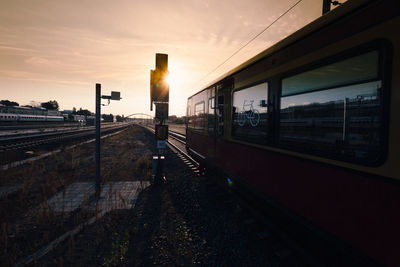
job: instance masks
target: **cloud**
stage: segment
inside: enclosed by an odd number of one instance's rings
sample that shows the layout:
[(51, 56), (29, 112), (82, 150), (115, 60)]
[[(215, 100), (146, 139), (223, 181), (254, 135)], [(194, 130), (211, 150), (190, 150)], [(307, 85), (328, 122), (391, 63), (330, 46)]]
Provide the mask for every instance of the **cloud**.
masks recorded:
[[(57, 1), (47, 0), (13, 0), (2, 3), (3, 7), (0, 11), (0, 35), (3, 41), (0, 42), (0, 80), (6, 80), (35, 82), (43, 86), (43, 91), (53, 91), (51, 84), (69, 84), (71, 88), (91, 88), (96, 81), (115, 88), (122, 87), (127, 88), (134, 94), (143, 98), (148, 98), (149, 70), (154, 68), (154, 54), (158, 52), (169, 53), (170, 64), (175, 64), (185, 78), (177, 84), (174, 92), (180, 92), (179, 96), (183, 99), (200, 88), (201, 84), (194, 83), (212, 70), (263, 29), (295, 1), (223, 0), (214, 1), (208, 0), (199, 1), (181, 0), (160, 1), (156, 0), (119, 0), (114, 2), (107, 0), (61, 0)], [(314, 17), (308, 14), (307, 6), (314, 5), (317, 0), (302, 0), (307, 5), (302, 7), (303, 12), (296, 11), (263, 34), (206, 79), (205, 84), (245, 61)], [(27, 90), (16, 84), (11, 90)], [(132, 106), (139, 109), (144, 106), (140, 103)], [(68, 101), (74, 101), (73, 94)], [(67, 102), (68, 95), (63, 95)]]
[(6, 44), (0, 44), (0, 50), (8, 50), (12, 51), (29, 52), (35, 52), (35, 50), (26, 48), (16, 47), (10, 45), (10, 46)]
[(49, 68), (50, 67), (54, 67), (60, 65), (60, 63), (59, 61), (55, 61), (49, 60), (45, 58), (35, 56), (29, 58), (25, 61), (26, 63), (31, 65), (35, 67), (45, 67)]

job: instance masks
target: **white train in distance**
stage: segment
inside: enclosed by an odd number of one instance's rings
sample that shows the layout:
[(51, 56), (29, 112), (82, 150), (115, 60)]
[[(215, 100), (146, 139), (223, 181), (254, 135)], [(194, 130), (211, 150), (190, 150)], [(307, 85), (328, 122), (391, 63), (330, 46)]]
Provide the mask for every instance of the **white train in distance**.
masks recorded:
[(13, 106), (13, 107), (8, 106), (0, 105), (0, 123), (25, 122), (61, 122), (65, 120), (63, 116), (60, 111), (50, 110), (44, 108), (36, 107)]

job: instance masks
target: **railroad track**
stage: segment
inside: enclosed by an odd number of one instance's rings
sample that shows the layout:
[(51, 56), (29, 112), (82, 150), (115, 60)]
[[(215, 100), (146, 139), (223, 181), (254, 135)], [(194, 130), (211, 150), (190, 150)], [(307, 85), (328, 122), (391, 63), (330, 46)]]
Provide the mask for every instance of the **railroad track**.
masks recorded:
[[(184, 134), (171, 130), (169, 130), (167, 144), (174, 154), (175, 153), (196, 175), (200, 175), (204, 174), (204, 170), (198, 161), (197, 161), (187, 153), (186, 148), (186, 137)], [(154, 128), (147, 126), (141, 126), (143, 127), (154, 133)]]
[[(28, 123), (20, 124), (16, 124), (10, 123), (12, 124), (7, 124), (1, 123), (0, 126), (0, 131), (22, 130), (26, 130), (30, 129), (35, 130), (35, 129), (58, 128), (72, 128), (83, 127), (78, 125), (78, 122), (70, 123), (61, 123), (57, 122), (53, 123), (45, 122), (39, 122), (35, 124), (26, 124)], [(103, 122), (102, 125), (113, 124), (113, 122)]]
[(181, 143), (186, 145), (186, 135), (183, 134), (175, 131), (169, 130), (169, 136), (170, 136), (175, 140), (176, 140)]
[[(60, 131), (56, 132), (33, 134), (17, 135), (0, 138), (0, 153), (17, 150), (30, 148), (41, 145), (47, 144), (58, 143), (67, 141), (75, 139), (86, 138), (90, 136), (94, 135), (94, 127), (89, 128), (74, 130)], [(107, 127), (101, 129), (102, 134), (104, 134), (124, 128), (129, 126), (129, 124), (125, 124), (121, 125), (113, 126), (108, 125)]]
[[(240, 206), (246, 213), (247, 220), (244, 222), (248, 227), (255, 230), (255, 235), (257, 242), (261, 242), (270, 237), (272, 233), (279, 235), (280, 239), (283, 240), (284, 246), (279, 248), (278, 254), (282, 254), (292, 255), (295, 253), (302, 255), (302, 256), (310, 266), (318, 266), (322, 264), (316, 262), (315, 257), (312, 256), (309, 251), (305, 250), (288, 236), (287, 233), (270, 220), (270, 218), (265, 216), (265, 211), (254, 207), (259, 206), (255, 199), (238, 186), (233, 186), (231, 179), (221, 179), (221, 177), (212, 177), (216, 179), (209, 179), (208, 185), (212, 191), (223, 200), (224, 203), (229, 205), (233, 203)], [(193, 171), (196, 175), (205, 175), (205, 169), (194, 159), (186, 152), (181, 149), (172, 142), (167, 142), (172, 146), (174, 151)], [(178, 142), (186, 146), (186, 136), (180, 133), (172, 131), (169, 131), (169, 137)], [(218, 176), (218, 174), (211, 174), (211, 176)]]

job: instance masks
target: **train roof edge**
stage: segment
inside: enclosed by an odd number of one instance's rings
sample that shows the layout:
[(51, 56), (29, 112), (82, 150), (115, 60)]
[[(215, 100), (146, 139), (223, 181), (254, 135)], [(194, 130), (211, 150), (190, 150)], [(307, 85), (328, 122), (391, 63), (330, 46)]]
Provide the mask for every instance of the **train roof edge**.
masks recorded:
[(214, 85), (228, 77), (236, 73), (242, 69), (248, 67), (257, 62), (263, 58), (285, 48), (294, 43), (300, 40), (317, 31), (327, 25), (335, 21), (340, 19), (349, 14), (374, 2), (391, 1), (393, 0), (349, 0), (340, 6), (321, 16), (296, 31), (273, 45), (267, 48), (263, 51), (224, 74), (215, 79), (211, 82), (204, 86), (198, 91), (194, 94), (188, 97), (190, 98), (196, 95), (202, 91)]

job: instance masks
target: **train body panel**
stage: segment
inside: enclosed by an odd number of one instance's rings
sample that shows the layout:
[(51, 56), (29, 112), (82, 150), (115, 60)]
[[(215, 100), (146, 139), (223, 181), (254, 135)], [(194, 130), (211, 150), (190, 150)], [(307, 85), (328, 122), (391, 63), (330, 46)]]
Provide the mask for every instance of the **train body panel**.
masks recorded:
[(27, 121), (46, 121), (46, 116), (40, 115), (23, 114), (18, 114), (18, 121), (24, 122)]
[(213, 82), (203, 90), (188, 99), (188, 111), (187, 146), (208, 164), (223, 170), (230, 178), (238, 181), (316, 226), (330, 233), (371, 257), (379, 263), (391, 266), (399, 266), (400, 260), (396, 254), (397, 242), (400, 237), (400, 216), (398, 210), (400, 203), (400, 126), (399, 122), (400, 106), (400, 40), (397, 31), (400, 27), (399, 10), (395, 1), (388, 0), (374, 1), (365, 0), (361, 1), (349, 1)]
[(0, 121), (2, 121), (9, 122), (18, 120), (18, 115), (10, 113), (0, 113)]
[(396, 255), (397, 245), (400, 235), (398, 228), (400, 224), (400, 214), (394, 211), (396, 203), (400, 203), (400, 187), (387, 180), (383, 181), (378, 177), (372, 176), (367, 178), (364, 173), (352, 172), (326, 164), (322, 164), (312, 161), (291, 157), (278, 153), (253, 148), (240, 144), (228, 142), (218, 142), (217, 147), (220, 156), (216, 158), (216, 163), (225, 170), (230, 170), (227, 174), (232, 180), (239, 179), (246, 182), (254, 189), (261, 192), (281, 205), (288, 207), (297, 214), (304, 216), (314, 224), (321, 226), (327, 231), (358, 248), (363, 249), (366, 254), (384, 258), (388, 253), (392, 258)]
[(46, 121), (64, 121), (64, 116), (46, 116)]
[(197, 156), (204, 159), (204, 158), (213, 159), (215, 156), (214, 144), (214, 140), (208, 136), (191, 132), (189, 132), (186, 136), (186, 140), (190, 140), (190, 147), (194, 152), (198, 154)]
[(5, 123), (15, 123), (38, 122), (60, 122), (64, 121), (64, 116), (62, 116), (60, 111), (47, 110), (43, 108), (19, 107), (20, 106), (14, 107), (8, 107), (2, 105), (0, 108), (0, 123), (4, 122)]

